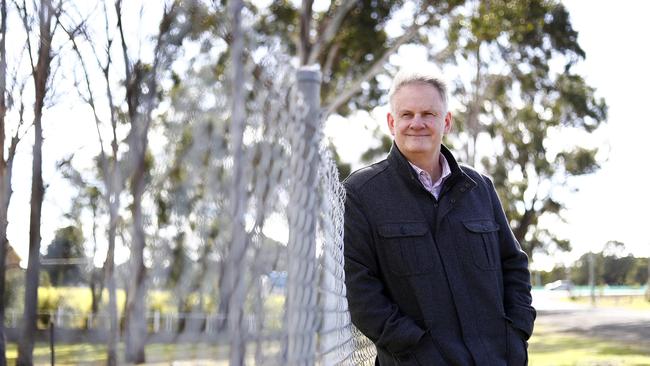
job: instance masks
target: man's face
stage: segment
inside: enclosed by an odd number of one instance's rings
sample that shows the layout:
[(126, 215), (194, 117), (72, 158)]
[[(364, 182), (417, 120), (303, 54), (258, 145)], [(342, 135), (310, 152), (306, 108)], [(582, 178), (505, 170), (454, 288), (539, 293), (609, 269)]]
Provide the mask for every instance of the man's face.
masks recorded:
[(435, 153), (439, 151), (443, 135), (450, 131), (452, 123), (451, 113), (447, 112), (440, 94), (436, 88), (426, 83), (418, 82), (404, 85), (393, 95), (392, 107), (387, 116), (388, 126), (400, 151), (410, 160), (417, 158), (433, 158)]

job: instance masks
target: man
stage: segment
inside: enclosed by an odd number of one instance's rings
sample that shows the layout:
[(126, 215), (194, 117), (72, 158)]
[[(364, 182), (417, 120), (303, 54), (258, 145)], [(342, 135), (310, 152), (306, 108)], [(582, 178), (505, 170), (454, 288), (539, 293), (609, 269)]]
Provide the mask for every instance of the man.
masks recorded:
[(448, 112), (446, 86), (442, 80), (431, 74), (402, 71), (395, 77), (389, 94), (390, 108), (386, 121), (395, 141), (386, 159), (351, 174), (344, 182), (346, 190), (344, 246), (347, 295), (352, 323), (376, 344), (377, 354), (376, 365), (527, 365), (527, 340), (531, 335), (536, 312), (531, 305), (530, 282), (527, 257), (512, 234), (491, 180), (468, 167), (460, 166), (442, 142), (442, 137), (452, 128), (452, 115)]

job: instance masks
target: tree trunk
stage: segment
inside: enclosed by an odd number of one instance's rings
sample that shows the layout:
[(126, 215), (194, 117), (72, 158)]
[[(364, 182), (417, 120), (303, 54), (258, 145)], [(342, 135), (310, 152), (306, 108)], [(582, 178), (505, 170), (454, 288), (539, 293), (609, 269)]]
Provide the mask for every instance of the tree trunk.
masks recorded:
[(7, 17), (6, 0), (1, 0), (0, 5), (0, 366), (6, 366), (6, 348), (4, 322), (5, 316), (5, 306), (4, 302), (5, 286), (6, 260), (6, 255), (8, 247), (8, 243), (6, 234), (8, 222), (8, 208), (11, 192), (11, 168), (7, 169), (4, 153), (6, 102), (5, 98), (6, 90), (6, 44), (5, 40), (6, 36), (6, 23)]
[(535, 212), (532, 208), (526, 210), (519, 221), (518, 225), (512, 230), (516, 240), (521, 244), (523, 250), (525, 251), (529, 258), (532, 258), (533, 250), (536, 248), (530, 243), (525, 241), (525, 237), (532, 223), (534, 216)]
[(115, 202), (110, 202), (110, 219), (108, 234), (108, 245), (107, 256), (104, 265), (105, 276), (107, 283), (107, 287), (109, 295), (109, 320), (110, 324), (109, 337), (107, 347), (107, 366), (117, 366), (117, 347), (119, 336), (119, 327), (117, 307), (116, 288), (114, 269), (114, 262), (117, 219), (117, 209)]
[(42, 126), (42, 115), (47, 88), (47, 81), (49, 76), (51, 56), (51, 42), (52, 38), (51, 23), (53, 16), (53, 11), (50, 0), (41, 0), (39, 11), (39, 25), (40, 29), (38, 59), (37, 65), (33, 70), (35, 96), (34, 111), (34, 131), (35, 135), (33, 151), (33, 160), (31, 198), (30, 231), (28, 265), (25, 284), (25, 304), (22, 330), (19, 343), (17, 365), (20, 366), (33, 364), (33, 355), (34, 339), (36, 328), (37, 296), (40, 267), (40, 245), (41, 211), (44, 194), (44, 189), (42, 175), (42, 145), (43, 141)]
[(478, 119), (480, 110), (481, 98), (480, 87), (481, 89), (481, 69), (480, 44), (478, 44), (475, 54), (476, 60), (476, 73), (474, 83), (474, 94), (472, 99), (468, 106), (466, 126), (467, 130), (468, 138), (466, 149), (467, 153), (467, 159), (466, 163), (471, 166), (474, 167), (476, 163), (476, 144), (479, 132), (480, 132), (480, 127)]
[(129, 288), (129, 299), (127, 303), (127, 317), (126, 362), (145, 363), (145, 346), (147, 334), (145, 301), (146, 293), (146, 269), (144, 263), (145, 236), (143, 215), (141, 207), (145, 184), (144, 180), (145, 174), (145, 166), (146, 136), (138, 151), (138, 160), (131, 183), (131, 189), (133, 198), (132, 209), (133, 221), (131, 255), (131, 284)]
[(94, 265), (94, 261), (97, 251), (97, 204), (94, 197), (91, 195), (91, 203), (93, 211), (93, 225), (92, 229), (93, 243), (93, 256), (92, 254), (93, 262), (90, 267), (91, 271), (90, 283), (89, 285), (92, 299), (91, 306), (91, 313), (93, 316), (97, 315), (102, 298), (105, 281), (103, 274), (103, 272), (97, 270)]
[(308, 61), (310, 52), (311, 44), (310, 35), (312, 19), (313, 9), (312, 11), (313, 0), (303, 0), (302, 3), (300, 17), (300, 30), (299, 51), (300, 65), (306, 65)]

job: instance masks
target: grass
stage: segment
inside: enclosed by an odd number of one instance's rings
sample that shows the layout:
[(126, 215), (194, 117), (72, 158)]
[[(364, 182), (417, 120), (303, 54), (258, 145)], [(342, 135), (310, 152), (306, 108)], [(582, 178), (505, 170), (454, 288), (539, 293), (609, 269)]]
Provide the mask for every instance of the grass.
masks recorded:
[[(169, 365), (171, 361), (185, 361), (192, 364), (211, 365), (226, 365), (228, 356), (226, 347), (203, 343), (189, 343), (187, 344), (151, 344), (146, 346), (147, 365)], [(83, 343), (85, 344), (60, 344), (55, 346), (56, 365), (83, 365), (90, 366), (106, 364), (106, 345)], [(33, 352), (34, 365), (50, 365), (50, 352), (49, 345), (42, 343), (37, 343)], [(9, 343), (7, 349), (7, 358), (8, 364), (13, 364), (18, 355), (16, 345)], [(123, 356), (124, 352), (123, 344), (119, 346), (118, 352), (119, 364), (124, 364)]]
[[(627, 344), (615, 341), (557, 332), (549, 328), (537, 327), (529, 346), (530, 366), (650, 366), (650, 349), (645, 349), (639, 345)], [(147, 365), (169, 365), (173, 360), (176, 365), (197, 364), (209, 366), (224, 366), (228, 364), (228, 351), (226, 346), (203, 343), (191, 343), (189, 344), (151, 344), (146, 346)], [(93, 344), (58, 344), (56, 348), (56, 365), (104, 365), (106, 358), (106, 346)], [(49, 345), (42, 343), (37, 343), (34, 352), (35, 365), (49, 365), (50, 359)], [(8, 344), (7, 357), (11, 365), (17, 356), (16, 344)], [(264, 353), (269, 354), (270, 348), (278, 348), (276, 343), (275, 345), (264, 346)], [(117, 356), (123, 357), (123, 346), (121, 345)], [(252, 354), (248, 356), (247, 364), (253, 364)], [(255, 347), (250, 347), (249, 351), (253, 352)], [(120, 364), (125, 363), (120, 359)]]
[(650, 365), (650, 349), (645, 349), (639, 345), (628, 344), (610, 340), (588, 337), (567, 333), (559, 333), (542, 327), (536, 330), (529, 344), (529, 366), (633, 366)]

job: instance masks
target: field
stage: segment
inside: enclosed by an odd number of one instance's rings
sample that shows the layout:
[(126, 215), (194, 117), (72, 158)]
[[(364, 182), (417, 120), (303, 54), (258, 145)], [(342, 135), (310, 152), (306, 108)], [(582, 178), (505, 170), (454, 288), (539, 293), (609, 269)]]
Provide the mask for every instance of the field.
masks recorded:
[[(537, 330), (529, 345), (530, 366), (633, 366), (650, 365), (650, 351), (637, 345), (589, 337), (573, 334), (556, 332), (552, 330), (542, 328)], [(198, 343), (196, 344), (151, 344), (147, 346), (148, 365), (167, 365), (172, 361), (182, 361), (174, 364), (227, 365), (227, 347)], [(104, 345), (79, 344), (64, 344), (55, 346), (56, 365), (101, 365), (105, 363), (105, 355), (106, 349)], [(38, 343), (34, 353), (36, 365), (48, 365), (50, 361), (50, 353), (48, 344)], [(11, 365), (17, 356), (15, 344), (9, 344), (7, 355)]]
[[(593, 336), (589, 333), (576, 333), (559, 330), (550, 323), (541, 321), (542, 325), (537, 327), (529, 345), (530, 366), (587, 366), (650, 365), (650, 350), (645, 342), (621, 342), (617, 336), (606, 339)], [(176, 364), (227, 365), (228, 353), (227, 346), (204, 343), (178, 343), (176, 344), (151, 344), (147, 346), (148, 365), (168, 365), (172, 360)], [(58, 307), (80, 314), (80, 326), (90, 309), (90, 293), (86, 288), (39, 288), (40, 310), (52, 311)], [(86, 343), (78, 344), (57, 343), (55, 347), (56, 365), (104, 365), (106, 357), (106, 346)], [(645, 311), (650, 309), (650, 304), (641, 296), (601, 297), (597, 299), (597, 307), (602, 309), (613, 308), (620, 308)], [(176, 307), (171, 293), (163, 291), (151, 291), (148, 299), (150, 311), (173, 312)], [(49, 365), (51, 356), (48, 344), (38, 343), (34, 351), (35, 363), (39, 365)], [(283, 296), (271, 295), (266, 304), (268, 314), (281, 314), (283, 306)], [(17, 355), (16, 344), (9, 343), (7, 351), (9, 364), (13, 364)], [(273, 328), (280, 327), (281, 317), (270, 317), (268, 327)], [(583, 304), (589, 304), (590, 299), (585, 297), (572, 300), (563, 300)], [(118, 291), (118, 304), (123, 304), (124, 292)], [(104, 307), (109, 296), (105, 293), (103, 299)], [(118, 354), (122, 356), (124, 351), (120, 350)], [(252, 356), (248, 364), (253, 364)], [(543, 314), (539, 320), (545, 319)]]
[(620, 342), (613, 340), (606, 340), (595, 337), (588, 337), (576, 334), (556, 332), (552, 330), (538, 327), (529, 345), (530, 366), (617, 366), (621, 365), (632, 366), (650, 365), (650, 349), (645, 349), (639, 345)]

